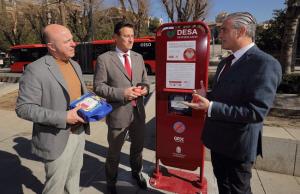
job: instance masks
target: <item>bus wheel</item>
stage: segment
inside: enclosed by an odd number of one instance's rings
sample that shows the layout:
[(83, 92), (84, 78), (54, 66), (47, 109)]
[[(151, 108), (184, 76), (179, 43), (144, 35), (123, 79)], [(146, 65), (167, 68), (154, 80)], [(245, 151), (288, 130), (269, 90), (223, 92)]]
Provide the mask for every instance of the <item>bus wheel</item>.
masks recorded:
[(152, 73), (150, 65), (146, 65), (145, 67), (148, 75), (151, 75)]

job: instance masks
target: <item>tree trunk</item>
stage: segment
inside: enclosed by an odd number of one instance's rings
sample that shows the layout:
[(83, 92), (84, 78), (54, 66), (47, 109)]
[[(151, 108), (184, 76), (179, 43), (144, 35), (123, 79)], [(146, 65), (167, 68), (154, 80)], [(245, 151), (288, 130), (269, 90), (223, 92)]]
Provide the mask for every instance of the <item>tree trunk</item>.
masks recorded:
[(93, 39), (93, 0), (89, 0), (89, 4), (88, 19), (88, 28), (87, 39), (88, 41), (92, 41)]
[(298, 7), (294, 0), (289, 0), (288, 5), (287, 12), (285, 29), (282, 47), (281, 52), (281, 58), (280, 56), (281, 61), (283, 74), (290, 74), (294, 68), (293, 67), (294, 63), (295, 63), (297, 39), (297, 35), (299, 20), (299, 8), (300, 8), (298, 4)]
[(59, 2), (59, 7), (61, 19), (61, 24), (64, 26), (66, 26), (66, 20), (65, 9), (64, 2), (61, 0)]

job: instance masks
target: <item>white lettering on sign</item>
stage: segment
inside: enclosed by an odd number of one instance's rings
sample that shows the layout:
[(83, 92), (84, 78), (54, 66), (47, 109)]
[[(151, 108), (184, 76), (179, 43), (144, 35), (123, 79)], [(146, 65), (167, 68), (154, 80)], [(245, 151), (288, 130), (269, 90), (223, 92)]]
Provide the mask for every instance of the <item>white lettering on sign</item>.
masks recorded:
[(143, 47), (151, 47), (151, 43), (144, 42), (146, 43), (140, 43), (140, 46)]
[(177, 36), (181, 36), (184, 35), (182, 36), (193, 35), (197, 35), (197, 30), (195, 29), (178, 29), (177, 32)]
[(178, 143), (184, 143), (184, 138), (182, 137), (174, 136), (174, 141)]

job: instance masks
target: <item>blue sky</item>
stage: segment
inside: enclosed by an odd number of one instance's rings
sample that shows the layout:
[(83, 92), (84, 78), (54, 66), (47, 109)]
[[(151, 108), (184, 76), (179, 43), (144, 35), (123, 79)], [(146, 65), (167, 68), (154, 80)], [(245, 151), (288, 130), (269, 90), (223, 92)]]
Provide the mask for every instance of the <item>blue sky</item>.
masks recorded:
[[(249, 12), (254, 15), (259, 23), (270, 19), (273, 17), (273, 10), (276, 9), (280, 9), (285, 8), (285, 3), (284, 5), (285, 0), (208, 0), (209, 6), (208, 13), (206, 21), (215, 21), (215, 18), (219, 12), (227, 12), (229, 13), (239, 11), (245, 11)], [(152, 9), (150, 11), (150, 15), (157, 17), (162, 17), (164, 21), (164, 22), (168, 22), (168, 18), (161, 3), (160, 4), (161, 0), (151, 0), (151, 4)]]

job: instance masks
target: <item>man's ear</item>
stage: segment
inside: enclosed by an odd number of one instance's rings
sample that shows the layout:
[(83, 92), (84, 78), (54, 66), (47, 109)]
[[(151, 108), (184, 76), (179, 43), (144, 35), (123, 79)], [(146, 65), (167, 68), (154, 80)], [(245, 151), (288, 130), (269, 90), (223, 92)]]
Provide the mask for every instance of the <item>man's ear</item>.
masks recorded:
[(118, 36), (117, 34), (113, 34), (112, 39), (116, 41), (116, 40)]
[(46, 44), (48, 49), (52, 51), (56, 51), (55, 45), (54, 44), (50, 42), (51, 43), (48, 43)]
[(246, 34), (246, 30), (245, 26), (242, 26), (238, 31), (238, 36), (239, 38), (245, 36)]

